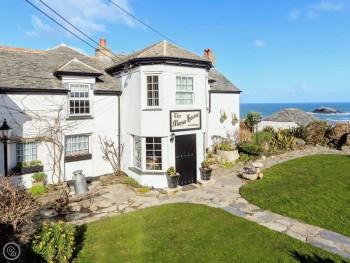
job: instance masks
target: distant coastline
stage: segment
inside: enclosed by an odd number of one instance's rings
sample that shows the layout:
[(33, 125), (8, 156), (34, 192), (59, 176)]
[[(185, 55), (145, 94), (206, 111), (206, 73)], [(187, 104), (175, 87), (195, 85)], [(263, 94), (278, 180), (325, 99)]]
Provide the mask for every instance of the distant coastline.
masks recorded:
[[(261, 113), (262, 117), (266, 117), (281, 110), (285, 108), (298, 108), (311, 114), (321, 119), (332, 123), (339, 122), (346, 122), (350, 121), (350, 102), (314, 102), (310, 103), (240, 103), (240, 117), (244, 119), (249, 111), (255, 111)], [(312, 113), (313, 110), (320, 107), (329, 107), (341, 111), (345, 113), (333, 114), (316, 114)]]

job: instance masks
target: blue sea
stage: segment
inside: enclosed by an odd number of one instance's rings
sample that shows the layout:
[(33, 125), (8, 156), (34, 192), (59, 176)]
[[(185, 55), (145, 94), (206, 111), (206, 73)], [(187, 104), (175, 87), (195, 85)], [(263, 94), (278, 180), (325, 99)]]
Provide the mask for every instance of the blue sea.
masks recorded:
[[(242, 119), (246, 118), (248, 112), (253, 111), (261, 113), (263, 118), (275, 113), (285, 108), (297, 108), (314, 115), (316, 117), (331, 123), (342, 122), (350, 122), (350, 102), (336, 103), (327, 102), (327, 103), (324, 102), (320, 103), (241, 103), (240, 108), (240, 116)], [(346, 113), (338, 114), (315, 114), (311, 111), (323, 106), (324, 107), (329, 107), (335, 109), (339, 111), (343, 111)]]

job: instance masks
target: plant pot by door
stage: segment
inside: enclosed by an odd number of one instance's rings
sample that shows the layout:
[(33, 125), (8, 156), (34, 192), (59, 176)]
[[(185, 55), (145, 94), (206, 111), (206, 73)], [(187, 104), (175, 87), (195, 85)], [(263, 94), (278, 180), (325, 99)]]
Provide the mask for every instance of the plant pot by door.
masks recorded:
[(171, 188), (176, 188), (178, 185), (179, 180), (180, 176), (181, 175), (171, 176), (168, 174), (167, 175), (167, 179), (168, 187)]
[(204, 168), (199, 168), (200, 172), (201, 180), (208, 181), (206, 180), (210, 180), (212, 171), (212, 169)]

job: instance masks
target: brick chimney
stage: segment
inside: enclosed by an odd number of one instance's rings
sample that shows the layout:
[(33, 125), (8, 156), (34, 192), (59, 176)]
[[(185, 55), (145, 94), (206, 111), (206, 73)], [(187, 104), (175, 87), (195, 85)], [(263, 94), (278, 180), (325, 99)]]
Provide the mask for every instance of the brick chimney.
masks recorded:
[(100, 40), (100, 44), (95, 50), (95, 56), (100, 59), (112, 60), (111, 59), (112, 55), (111, 50), (106, 44), (106, 39), (102, 38)]
[(215, 55), (214, 57), (212, 49), (205, 49), (204, 52), (204, 57), (208, 59), (212, 62), (213, 65), (215, 65), (215, 60), (216, 62)]

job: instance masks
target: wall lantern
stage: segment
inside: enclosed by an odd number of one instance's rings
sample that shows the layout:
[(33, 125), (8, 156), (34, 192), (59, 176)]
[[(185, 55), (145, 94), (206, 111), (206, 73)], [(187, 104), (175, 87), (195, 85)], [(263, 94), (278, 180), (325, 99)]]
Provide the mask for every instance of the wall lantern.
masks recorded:
[(3, 141), (4, 147), (4, 168), (5, 176), (9, 175), (8, 174), (8, 162), (7, 147), (8, 141), (11, 135), (11, 133), (12, 129), (8, 126), (6, 119), (4, 119), (4, 121), (1, 127), (0, 128), (0, 139), (2, 143)]
[(170, 142), (173, 143), (175, 138), (175, 133), (171, 133), (170, 136)]

